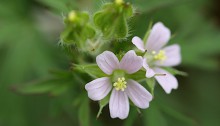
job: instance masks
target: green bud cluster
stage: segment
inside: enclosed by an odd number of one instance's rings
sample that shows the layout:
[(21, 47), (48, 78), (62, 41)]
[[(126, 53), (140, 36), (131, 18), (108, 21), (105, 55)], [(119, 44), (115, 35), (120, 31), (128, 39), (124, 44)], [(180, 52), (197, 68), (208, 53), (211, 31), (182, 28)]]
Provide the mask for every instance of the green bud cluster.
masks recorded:
[(96, 35), (96, 31), (95, 30), (92, 26), (89, 21), (89, 14), (85, 12), (80, 12), (72, 11), (64, 18), (64, 22), (66, 26), (64, 30), (61, 34), (61, 39), (63, 43), (68, 44), (76, 44), (76, 46), (80, 48), (84, 48), (86, 45), (87, 39), (91, 39)]
[(128, 25), (127, 21), (133, 14), (133, 10), (132, 6), (128, 3), (120, 3), (114, 2), (116, 3), (110, 3), (106, 4), (103, 6), (101, 11), (95, 13), (94, 18), (94, 22), (97, 27), (101, 30), (105, 38), (110, 39), (122, 39), (127, 37), (128, 35)]
[[(99, 50), (103, 44), (105, 42), (113, 40), (125, 39), (128, 35), (129, 31), (128, 23), (128, 19), (133, 16), (133, 8), (130, 3), (126, 3), (122, 0), (116, 0), (115, 2), (111, 3), (107, 3), (102, 6), (100, 11), (95, 12), (91, 17), (88, 12), (74, 11), (70, 11), (64, 18), (65, 27), (62, 33), (61, 34), (61, 43), (68, 46), (69, 45), (73, 45), (77, 47), (77, 49), (83, 51), (88, 52), (96, 50)], [(93, 19), (90, 18), (93, 17)]]

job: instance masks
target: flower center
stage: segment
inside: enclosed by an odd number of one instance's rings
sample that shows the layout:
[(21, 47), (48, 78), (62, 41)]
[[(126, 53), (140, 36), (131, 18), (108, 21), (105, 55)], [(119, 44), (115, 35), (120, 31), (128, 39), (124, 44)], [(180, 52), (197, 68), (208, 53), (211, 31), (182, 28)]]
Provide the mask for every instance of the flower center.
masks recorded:
[(68, 19), (73, 22), (76, 18), (76, 12), (75, 11), (71, 11), (68, 15)]
[(127, 88), (127, 84), (126, 86), (127, 82), (126, 82), (124, 77), (120, 77), (122, 78), (118, 78), (118, 79), (113, 85), (117, 91), (121, 90), (122, 91), (126, 90), (124, 89)]
[(167, 58), (164, 50), (160, 50), (157, 54), (156, 51), (152, 51), (153, 56), (154, 60), (158, 60), (163, 61), (167, 59), (165, 58)]

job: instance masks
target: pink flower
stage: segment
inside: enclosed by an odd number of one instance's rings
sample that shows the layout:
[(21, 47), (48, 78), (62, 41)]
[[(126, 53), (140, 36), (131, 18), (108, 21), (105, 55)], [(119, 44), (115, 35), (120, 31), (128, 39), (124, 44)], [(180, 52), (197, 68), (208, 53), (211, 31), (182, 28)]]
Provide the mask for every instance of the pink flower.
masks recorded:
[[(146, 70), (146, 77), (150, 78), (154, 76), (158, 82), (162, 87), (165, 91), (166, 93), (170, 93), (172, 89), (177, 89), (178, 85), (177, 79), (171, 74), (165, 70), (160, 67), (171, 67), (180, 64), (181, 60), (180, 47), (176, 44), (165, 47), (164, 47), (168, 42), (171, 36), (170, 30), (166, 27), (160, 22), (158, 22), (153, 26), (146, 42), (144, 42), (138, 37), (133, 37), (132, 42), (137, 48), (143, 52), (148, 52), (144, 55), (144, 59), (143, 66)], [(155, 73), (160, 74), (165, 74), (165, 76), (155, 76)]]
[(128, 74), (132, 74), (136, 72), (142, 68), (143, 62), (143, 61), (142, 57), (136, 55), (136, 53), (132, 50), (127, 52), (121, 60), (119, 63), (119, 61), (115, 54), (109, 51), (106, 51), (101, 54), (97, 56), (96, 61), (100, 69), (109, 76), (96, 79), (90, 82), (85, 85), (85, 88), (88, 92), (88, 97), (94, 101), (98, 101), (104, 98), (111, 92), (111, 94), (109, 104), (110, 114), (112, 118), (117, 118), (123, 119), (127, 118), (127, 117), (129, 113), (129, 99), (138, 107), (144, 109), (149, 107), (149, 103), (152, 99), (152, 96), (144, 87), (134, 80), (128, 78), (127, 76)]

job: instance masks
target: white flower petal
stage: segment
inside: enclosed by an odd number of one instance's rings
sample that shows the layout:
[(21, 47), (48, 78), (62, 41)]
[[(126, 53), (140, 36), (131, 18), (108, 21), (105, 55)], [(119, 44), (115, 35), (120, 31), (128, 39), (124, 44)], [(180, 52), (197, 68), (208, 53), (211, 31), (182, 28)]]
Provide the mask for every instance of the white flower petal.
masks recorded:
[(167, 94), (171, 93), (172, 88), (173, 89), (177, 89), (178, 85), (177, 79), (171, 74), (168, 72), (160, 68), (154, 68), (154, 71), (159, 74), (167, 74), (164, 76), (155, 76), (156, 79), (161, 86), (165, 91)]
[(126, 70), (125, 71), (129, 74), (131, 74), (136, 72), (142, 67), (143, 61), (142, 57), (141, 56), (137, 56), (135, 52), (136, 51), (131, 50), (127, 52), (124, 56), (120, 62), (120, 69)]
[(155, 74), (154, 70), (150, 68), (148, 64), (147, 63), (147, 59), (145, 57), (143, 60), (143, 66), (146, 70), (146, 75), (144, 75), (148, 78), (150, 78), (154, 76)]
[(132, 42), (137, 48), (143, 52), (145, 51), (144, 47), (144, 43), (143, 42), (139, 37), (136, 36), (132, 38)]
[(157, 51), (161, 49), (169, 40), (171, 35), (171, 33), (169, 29), (162, 24), (164, 23), (159, 22), (155, 24), (152, 29), (148, 38), (145, 49), (147, 49), (147, 51)]
[(156, 65), (161, 66), (175, 66), (180, 64), (181, 62), (181, 56), (180, 49), (179, 45), (175, 44), (175, 45), (168, 46), (163, 49), (165, 52), (166, 57), (167, 57), (164, 61), (160, 62), (161, 61), (155, 62)]
[(113, 70), (118, 69), (119, 67), (119, 63), (118, 59), (115, 55), (115, 54), (109, 51), (106, 51), (96, 57), (96, 61), (100, 69), (104, 72), (109, 75), (112, 74)]
[(141, 85), (137, 82), (133, 80), (131, 80), (131, 79), (127, 81), (127, 86), (126, 90), (125, 90), (128, 96), (135, 105), (140, 108), (144, 109), (149, 107), (149, 103), (152, 99), (152, 95)]
[(111, 90), (112, 89), (112, 85), (109, 78), (107, 77), (102, 77), (104, 78), (99, 78), (94, 80), (90, 82), (85, 85), (85, 89), (86, 89), (88, 93), (88, 97), (93, 100), (95, 101), (103, 99)]
[(128, 117), (129, 111), (129, 102), (128, 97), (124, 91), (118, 91), (114, 89), (113, 88), (112, 95), (111, 93), (109, 104), (110, 114), (112, 118), (117, 118), (117, 117), (121, 119), (124, 119)]

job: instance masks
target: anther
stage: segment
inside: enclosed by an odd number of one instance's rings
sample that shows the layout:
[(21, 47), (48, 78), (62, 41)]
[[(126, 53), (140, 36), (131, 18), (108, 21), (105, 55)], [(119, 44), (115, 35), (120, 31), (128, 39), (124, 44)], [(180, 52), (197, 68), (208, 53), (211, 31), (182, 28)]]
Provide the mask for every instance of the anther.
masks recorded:
[(153, 76), (166, 76), (166, 74), (158, 74), (158, 73)]
[(120, 78), (119, 79), (118, 77), (117, 82), (113, 83), (113, 85), (115, 88), (115, 89), (119, 91), (119, 90), (124, 91), (125, 89), (126, 87), (127, 89), (127, 84), (126, 86), (127, 82), (126, 82), (124, 77)]

